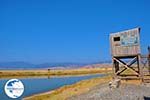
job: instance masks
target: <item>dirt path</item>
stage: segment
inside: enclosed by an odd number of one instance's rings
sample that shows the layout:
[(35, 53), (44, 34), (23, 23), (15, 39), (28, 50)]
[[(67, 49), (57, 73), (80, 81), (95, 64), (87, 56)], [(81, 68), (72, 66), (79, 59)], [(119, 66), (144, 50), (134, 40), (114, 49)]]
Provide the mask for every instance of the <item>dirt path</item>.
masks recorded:
[(127, 84), (123, 84), (119, 87), (121, 88), (112, 89), (112, 91), (108, 86), (108, 84), (102, 84), (104, 85), (100, 85), (95, 87), (90, 91), (87, 93), (76, 96), (69, 98), (69, 100), (150, 100), (150, 84), (144, 85), (139, 85)]

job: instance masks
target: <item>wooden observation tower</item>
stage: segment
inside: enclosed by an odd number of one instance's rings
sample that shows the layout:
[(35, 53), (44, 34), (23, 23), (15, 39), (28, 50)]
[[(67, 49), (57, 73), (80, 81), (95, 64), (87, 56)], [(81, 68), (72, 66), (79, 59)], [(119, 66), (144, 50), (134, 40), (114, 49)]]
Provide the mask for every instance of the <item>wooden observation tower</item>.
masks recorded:
[(121, 79), (126, 78), (124, 79), (137, 78), (142, 78), (142, 70), (140, 66), (140, 58), (141, 54), (140, 47), (140, 28), (135, 28), (133, 29), (127, 30), (119, 32), (113, 33), (110, 34), (111, 53), (112, 57), (113, 65), (114, 77), (120, 78)]

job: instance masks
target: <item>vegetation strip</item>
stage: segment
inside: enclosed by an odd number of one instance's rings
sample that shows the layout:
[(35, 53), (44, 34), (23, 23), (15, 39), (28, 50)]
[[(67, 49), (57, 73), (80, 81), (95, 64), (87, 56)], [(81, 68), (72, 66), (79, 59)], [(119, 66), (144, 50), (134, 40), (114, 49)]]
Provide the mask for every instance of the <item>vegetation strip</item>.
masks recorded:
[(80, 69), (75, 69), (59, 70), (46, 70), (48, 69), (42, 70), (0, 70), (0, 78), (5, 77), (9, 77), (14, 76), (12, 77), (21, 76), (53, 76), (58, 75), (56, 76), (61, 75), (74, 75), (89, 74), (103, 73), (107, 73), (111, 72), (112, 69), (110, 68), (78, 68)]

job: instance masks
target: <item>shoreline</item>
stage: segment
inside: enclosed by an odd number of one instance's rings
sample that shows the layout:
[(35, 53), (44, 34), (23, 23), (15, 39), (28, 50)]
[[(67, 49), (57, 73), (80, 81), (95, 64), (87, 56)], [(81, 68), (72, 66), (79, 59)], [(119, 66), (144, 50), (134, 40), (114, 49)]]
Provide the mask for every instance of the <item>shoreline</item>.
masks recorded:
[[(40, 77), (38, 78), (45, 77), (49, 77), (47, 78), (54, 77), (60, 77), (77, 76), (86, 75), (99, 74), (103, 74), (110, 75), (112, 72), (112, 68), (79, 68), (77, 69), (67, 69), (61, 70), (50, 70), (50, 71), (45, 69), (41, 70), (42, 69), (38, 70), (0, 70), (0, 79), (13, 78), (33, 78)], [(36, 98), (36, 100), (46, 100), (44, 99), (48, 98), (47, 100), (51, 99), (54, 100), (65, 100), (71, 96), (77, 95), (88, 91), (95, 86), (101, 84), (110, 80), (110, 77), (108, 76), (101, 76), (103, 77), (89, 79), (80, 81), (76, 83), (69, 85), (65, 85), (57, 89), (46, 92), (33, 95), (23, 98), (25, 100), (32, 100)]]
[(77, 95), (88, 92), (90, 90), (94, 87), (98, 85), (106, 83), (110, 81), (111, 80), (111, 76), (104, 76), (102, 77), (94, 78), (80, 81), (74, 84), (70, 85), (66, 85), (57, 89), (50, 91), (46, 92), (33, 95), (23, 98), (23, 100), (50, 100), (48, 99), (57, 100), (66, 100), (66, 99), (71, 97)]
[[(101, 74), (101, 75), (106, 75), (105, 73), (79, 74), (78, 75), (51, 75), (51, 76), (46, 76), (46, 75), (41, 76), (39, 75), (39, 76), (6, 76), (6, 77), (0, 77), (0, 79), (10, 79), (10, 78), (17, 78), (17, 79), (28, 79), (29, 78), (30, 79), (30, 78), (39, 78), (40, 79), (40, 78), (55, 78), (55, 77), (76, 77), (76, 76), (88, 76), (88, 75), (98, 75), (98, 74)], [(108, 74), (107, 75), (108, 75)]]

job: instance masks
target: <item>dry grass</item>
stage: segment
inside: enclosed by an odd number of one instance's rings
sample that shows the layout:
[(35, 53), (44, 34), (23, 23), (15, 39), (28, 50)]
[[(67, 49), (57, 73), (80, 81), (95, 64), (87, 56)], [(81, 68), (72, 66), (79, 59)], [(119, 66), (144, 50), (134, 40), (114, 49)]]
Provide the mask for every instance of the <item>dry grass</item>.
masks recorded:
[(99, 85), (100, 84), (105, 83), (111, 80), (111, 78), (112, 77), (108, 76), (107, 77), (95, 78), (87, 80), (84, 80), (72, 85), (65, 86), (60, 88), (53, 91), (48, 92), (35, 95), (34, 95), (30, 97), (25, 98), (24, 100), (67, 100), (67, 98), (87, 92), (95, 86)]
[(130, 84), (139, 85), (143, 82), (141, 80), (137, 79), (138, 80), (132, 79), (134, 80), (121, 80), (121, 83), (124, 84)]
[(0, 76), (1, 78), (6, 77), (15, 77), (20, 76), (18, 77), (23, 76), (46, 76), (61, 75), (74, 75), (89, 74), (104, 73), (110, 73), (112, 69), (110, 68), (78, 68), (80, 69), (75, 69), (59, 70), (51, 70), (49, 71), (45, 69), (46, 70), (0, 70)]

